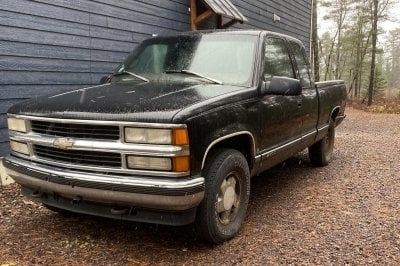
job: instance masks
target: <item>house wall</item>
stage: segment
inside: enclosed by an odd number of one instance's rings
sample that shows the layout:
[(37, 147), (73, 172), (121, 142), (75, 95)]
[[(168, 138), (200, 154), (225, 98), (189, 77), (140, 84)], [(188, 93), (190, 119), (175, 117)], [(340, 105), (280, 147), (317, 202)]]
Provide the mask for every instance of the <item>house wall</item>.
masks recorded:
[[(0, 0), (0, 156), (8, 153), (6, 122), (6, 112), (10, 106), (25, 99), (40, 95), (65, 91), (98, 83), (101, 77), (111, 72), (140, 41), (154, 34), (189, 30), (189, 0), (82, 0), (78, 1), (64, 0)], [(311, 5), (311, 0), (292, 1), (288, 0), (279, 1), (257, 0), (232, 0), (238, 9), (249, 19), (248, 23), (235, 26), (237, 28), (254, 28), (271, 30), (291, 35), (302, 40), (307, 47), (309, 46)], [(281, 21), (277, 23), (272, 22), (274, 13), (281, 17)]]

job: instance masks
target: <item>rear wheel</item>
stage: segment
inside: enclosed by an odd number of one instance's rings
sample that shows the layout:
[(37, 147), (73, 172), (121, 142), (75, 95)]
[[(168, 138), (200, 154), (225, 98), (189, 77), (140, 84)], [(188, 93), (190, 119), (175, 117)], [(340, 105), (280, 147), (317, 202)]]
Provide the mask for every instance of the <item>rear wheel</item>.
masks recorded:
[(195, 225), (199, 237), (206, 242), (218, 244), (230, 239), (234, 237), (238, 232), (245, 216), (248, 204), (250, 191), (250, 176), (248, 164), (244, 156), (238, 151), (230, 149), (222, 149), (215, 152), (207, 161), (205, 168), (206, 187), (205, 188), (205, 197), (198, 209)]
[(329, 124), (329, 128), (327, 133), (324, 138), (316, 143), (309, 147), (309, 157), (312, 164), (316, 166), (325, 166), (329, 164), (329, 163), (332, 159), (335, 139), (335, 124), (334, 120), (330, 120)]

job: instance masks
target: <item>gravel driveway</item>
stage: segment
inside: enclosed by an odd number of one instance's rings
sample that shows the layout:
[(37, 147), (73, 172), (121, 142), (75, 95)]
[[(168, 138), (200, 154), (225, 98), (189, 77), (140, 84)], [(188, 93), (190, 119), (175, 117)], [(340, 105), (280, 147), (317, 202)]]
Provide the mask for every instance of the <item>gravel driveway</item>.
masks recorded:
[(195, 235), (189, 226), (180, 228), (116, 221), (80, 215), (60, 216), (21, 196), (17, 184), (0, 189), (0, 264), (91, 264), (95, 265), (154, 264), (226, 264), (322, 264), (326, 265), (355, 264), (400, 265), (400, 115), (371, 114), (348, 108), (346, 121), (337, 130), (336, 146), (334, 160), (328, 167), (314, 168), (310, 166), (306, 154), (302, 154), (252, 180), (252, 193), (248, 214), (239, 235), (231, 241), (219, 246), (209, 246), (196, 242)]

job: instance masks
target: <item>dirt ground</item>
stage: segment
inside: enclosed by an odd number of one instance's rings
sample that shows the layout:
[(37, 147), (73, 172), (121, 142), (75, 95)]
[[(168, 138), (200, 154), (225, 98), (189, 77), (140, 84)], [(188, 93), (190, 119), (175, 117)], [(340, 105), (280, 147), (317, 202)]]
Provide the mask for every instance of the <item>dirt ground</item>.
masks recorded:
[(285, 166), (277, 167), (252, 180), (250, 204), (247, 217), (240, 233), (236, 238), (220, 246), (210, 246), (198, 242), (191, 227), (171, 227), (110, 220), (80, 215), (60, 216), (21, 196), (17, 184), (0, 189), (0, 265), (60, 264), (65, 265), (139, 265), (168, 264), (178, 265), (209, 264), (227, 265), (236, 264), (309, 264), (328, 265), (349, 264), (400, 265), (400, 115), (372, 114), (348, 108), (346, 121), (338, 127), (334, 160), (329, 166), (322, 168), (313, 168), (304, 153), (286, 162)]

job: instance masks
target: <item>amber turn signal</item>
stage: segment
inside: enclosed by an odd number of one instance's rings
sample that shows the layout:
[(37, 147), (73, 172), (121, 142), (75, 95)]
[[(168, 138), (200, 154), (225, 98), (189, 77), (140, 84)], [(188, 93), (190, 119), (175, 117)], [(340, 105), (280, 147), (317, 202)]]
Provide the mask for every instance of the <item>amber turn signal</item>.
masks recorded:
[(173, 171), (176, 172), (188, 172), (190, 169), (190, 160), (189, 156), (185, 156), (181, 157), (175, 157), (172, 159), (173, 163)]
[(172, 133), (173, 139), (173, 145), (188, 145), (189, 143), (189, 141), (188, 132), (186, 128), (176, 128), (174, 129), (173, 130), (173, 135)]

